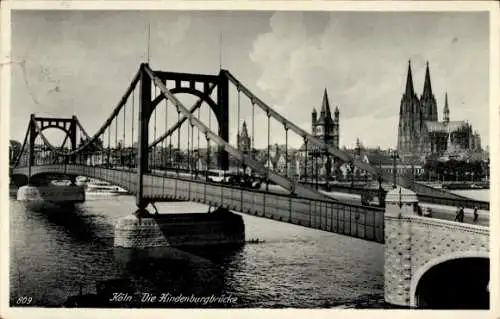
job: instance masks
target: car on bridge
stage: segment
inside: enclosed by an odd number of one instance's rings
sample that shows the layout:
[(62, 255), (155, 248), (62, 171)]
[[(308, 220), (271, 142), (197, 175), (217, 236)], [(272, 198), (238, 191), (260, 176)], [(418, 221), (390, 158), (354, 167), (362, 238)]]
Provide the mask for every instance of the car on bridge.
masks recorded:
[[(384, 207), (385, 205), (385, 203), (380, 201), (380, 197), (378, 196), (374, 196), (367, 191), (361, 194), (361, 204), (364, 206), (380, 207)], [(385, 197), (385, 194), (382, 194), (383, 197)]]
[(231, 173), (227, 174), (228, 179), (227, 183), (233, 185), (241, 187), (249, 188), (260, 189), (261, 185), (261, 180), (257, 177), (251, 176), (247, 174), (239, 173), (241, 174), (235, 173)]
[(207, 181), (215, 183), (220, 183), (227, 184), (230, 180), (228, 171), (212, 169), (207, 171)]
[(262, 181), (257, 177), (253, 177), (247, 174), (240, 173), (240, 174), (236, 173), (236, 172), (220, 170), (212, 169), (207, 172), (207, 181), (211, 182), (237, 186), (242, 187), (249, 188), (260, 189)]

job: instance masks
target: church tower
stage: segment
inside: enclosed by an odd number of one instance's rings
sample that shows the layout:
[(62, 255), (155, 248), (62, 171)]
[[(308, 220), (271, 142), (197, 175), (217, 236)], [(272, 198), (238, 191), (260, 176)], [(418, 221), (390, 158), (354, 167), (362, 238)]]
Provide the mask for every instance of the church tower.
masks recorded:
[(238, 145), (239, 150), (246, 154), (250, 153), (251, 147), (251, 138), (249, 137), (247, 128), (246, 121), (243, 121), (243, 122), (240, 134), (237, 135)]
[[(331, 111), (327, 91), (325, 87), (319, 118), (313, 122), (313, 135), (323, 140), (328, 145), (334, 146), (335, 134), (335, 124)], [(313, 110), (313, 121), (315, 118), (315, 110)], [(338, 139), (338, 133), (337, 136)]]
[(438, 120), (437, 105), (436, 100), (433, 94), (432, 89), (430, 75), (429, 67), (429, 63), (427, 61), (426, 66), (426, 71), (423, 92), (420, 99), (422, 116), (423, 116), (423, 121), (430, 121), (437, 122)]
[(420, 136), (420, 132), (423, 121), (423, 117), (421, 112), (419, 99), (415, 93), (412, 79), (411, 60), (408, 64), (407, 78), (405, 91), (401, 99), (399, 116), (398, 139), (398, 143), (397, 148), (398, 152), (403, 159), (405, 155), (411, 155), (419, 150), (416, 148), (419, 146)]

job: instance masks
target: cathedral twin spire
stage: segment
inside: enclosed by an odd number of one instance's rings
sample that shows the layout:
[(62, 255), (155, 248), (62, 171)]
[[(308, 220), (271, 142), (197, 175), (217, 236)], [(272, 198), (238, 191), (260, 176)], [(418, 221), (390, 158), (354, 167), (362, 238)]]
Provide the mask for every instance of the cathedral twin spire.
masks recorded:
[(415, 93), (414, 90), (412, 77), (411, 62), (409, 59), (408, 64), (408, 68), (406, 86), (405, 95), (406, 97), (410, 97), (414, 96)]
[[(429, 64), (427, 60), (426, 65), (426, 72), (425, 77), (424, 88), (422, 96), (424, 98), (428, 98), (432, 97), (432, 89), (430, 77)], [(411, 63), (411, 59), (408, 62), (408, 67), (407, 78), (405, 94), (407, 96), (411, 96), (415, 94), (412, 77)]]
[[(437, 108), (435, 98), (433, 94), (432, 89), (430, 73), (429, 67), (429, 63), (427, 60), (426, 65), (426, 70), (423, 91), (419, 101), (421, 104), (421, 111), (423, 115), (424, 119), (432, 121), (437, 121)], [(413, 83), (411, 66), (411, 62), (409, 59), (408, 64), (408, 71), (407, 76), (406, 87), (405, 91), (404, 98), (409, 99), (417, 98), (414, 90)]]
[(426, 65), (426, 72), (425, 77), (424, 88), (422, 96), (424, 98), (432, 98), (433, 94), (432, 93), (431, 81), (430, 79), (429, 64), (427, 60)]

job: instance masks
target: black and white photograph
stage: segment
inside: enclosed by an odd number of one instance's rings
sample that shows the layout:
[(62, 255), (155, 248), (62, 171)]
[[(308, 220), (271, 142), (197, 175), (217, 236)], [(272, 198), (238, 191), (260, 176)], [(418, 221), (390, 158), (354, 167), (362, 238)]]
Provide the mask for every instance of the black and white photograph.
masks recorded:
[(492, 310), (493, 270), (490, 266), (490, 205), (493, 194), (498, 146), (498, 97), (498, 48), (498, 6), (493, 2), (449, 2), (442, 10), (424, 5), (395, 10), (378, 5), (353, 7), (328, 4), (284, 6), (260, 5), (258, 0), (242, 8), (220, 2), (209, 9), (183, 4), (176, 7), (142, 7), (136, 2), (79, 5), (66, 1), (17, 8), (13, 0), (1, 8), (8, 13), (9, 49), (2, 48), (2, 79), (9, 80), (1, 110), (3, 163), (2, 252), (3, 284), (1, 317), (10, 318), (9, 312), (29, 308), (187, 309), (210, 309), (475, 310), (483, 316)]

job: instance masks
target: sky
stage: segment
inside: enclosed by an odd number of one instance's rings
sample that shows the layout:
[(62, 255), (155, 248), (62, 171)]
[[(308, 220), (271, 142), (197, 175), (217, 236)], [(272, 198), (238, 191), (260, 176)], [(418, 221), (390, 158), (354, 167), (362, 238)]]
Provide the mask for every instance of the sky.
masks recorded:
[[(422, 93), (426, 61), (429, 61), (432, 86), (438, 106), (439, 119), (442, 119), (445, 92), (448, 93), (451, 120), (468, 120), (481, 135), (484, 147), (488, 144), (489, 118), (489, 13), (397, 12), (321, 12), (137, 11), (25, 11), (12, 13), (12, 58), (26, 61), (24, 66), (17, 64), (12, 67), (11, 124), (11, 138), (22, 141), (30, 113), (45, 116), (69, 117), (75, 113), (90, 135), (98, 130), (124, 93), (141, 63), (147, 60), (147, 31), (150, 24), (150, 64), (153, 69), (176, 72), (218, 74), (220, 64), (265, 102), (297, 125), (310, 132), (312, 107), (320, 108), (324, 89), (328, 90), (331, 108), (338, 106), (340, 113), (340, 146), (353, 147), (358, 136), (364, 146), (390, 148), (396, 145), (399, 106), (405, 86), (408, 59), (412, 63), (414, 85), (418, 95)], [(258, 111), (255, 118), (255, 145), (263, 148), (267, 141), (266, 116)], [(236, 110), (236, 90), (230, 94), (230, 139), (234, 143), (238, 125)], [(272, 122), (271, 129), (272, 143), (284, 143), (285, 135), (281, 125)], [(242, 99), (241, 118), (246, 120), (252, 135), (250, 103)], [(289, 144), (298, 148), (302, 142), (298, 136), (290, 134)], [(185, 96), (180, 99), (189, 107), (195, 99)], [(207, 122), (208, 115), (202, 111), (202, 118)]]

